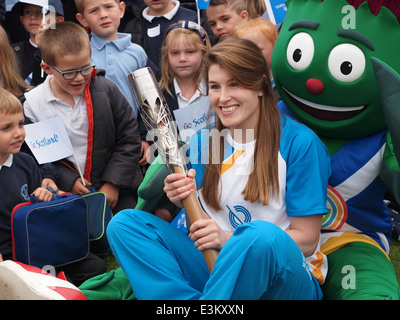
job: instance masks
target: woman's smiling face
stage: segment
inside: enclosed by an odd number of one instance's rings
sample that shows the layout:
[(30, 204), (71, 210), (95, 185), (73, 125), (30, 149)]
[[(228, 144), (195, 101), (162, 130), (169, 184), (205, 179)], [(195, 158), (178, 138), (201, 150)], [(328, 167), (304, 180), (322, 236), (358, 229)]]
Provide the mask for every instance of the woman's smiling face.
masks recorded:
[(237, 129), (255, 129), (257, 126), (259, 118), (259, 111), (260, 105), (258, 91), (249, 89), (243, 87), (224, 69), (217, 64), (212, 64), (209, 69), (208, 74), (209, 96), (211, 104), (214, 110), (224, 126), (232, 130)]

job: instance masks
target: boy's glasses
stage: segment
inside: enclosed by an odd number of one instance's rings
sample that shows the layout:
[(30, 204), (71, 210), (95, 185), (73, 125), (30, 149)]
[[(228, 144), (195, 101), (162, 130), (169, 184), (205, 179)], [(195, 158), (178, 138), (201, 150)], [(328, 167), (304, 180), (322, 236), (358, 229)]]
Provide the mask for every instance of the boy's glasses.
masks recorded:
[(94, 70), (95, 66), (96, 65), (91, 65), (78, 70), (72, 70), (63, 72), (54, 66), (52, 65), (50, 65), (50, 66), (62, 75), (65, 80), (71, 80), (75, 79), (79, 72), (80, 73), (81, 73), (83, 77), (90, 76)]

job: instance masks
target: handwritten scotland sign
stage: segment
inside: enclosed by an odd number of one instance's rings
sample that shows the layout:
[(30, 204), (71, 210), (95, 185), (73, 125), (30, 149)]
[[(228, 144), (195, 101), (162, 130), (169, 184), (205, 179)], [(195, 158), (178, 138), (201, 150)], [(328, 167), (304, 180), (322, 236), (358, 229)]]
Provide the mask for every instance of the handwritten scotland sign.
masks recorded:
[(40, 164), (56, 161), (73, 155), (73, 149), (62, 119), (59, 117), (55, 117), (31, 124), (25, 126), (26, 136), (25, 141), (35, 157)]

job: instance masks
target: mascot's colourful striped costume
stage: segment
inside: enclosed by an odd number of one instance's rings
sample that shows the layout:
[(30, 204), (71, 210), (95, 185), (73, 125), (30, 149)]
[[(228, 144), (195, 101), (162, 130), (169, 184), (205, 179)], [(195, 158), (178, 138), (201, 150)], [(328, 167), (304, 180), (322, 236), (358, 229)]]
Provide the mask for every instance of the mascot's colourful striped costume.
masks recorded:
[(328, 275), (323, 288), (325, 299), (399, 299), (399, 289), (394, 270), (388, 256), (391, 233), (391, 220), (384, 204), (384, 196), (387, 186), (400, 200), (400, 134), (400, 60), (398, 54), (400, 50), (400, 1), (347, 0), (288, 0), (287, 5), (288, 11), (273, 52), (272, 67), (275, 83), (282, 99), (279, 105), (282, 112), (287, 112), (314, 130), (326, 145), (331, 155), (332, 173), (329, 183), (328, 196), (329, 214), (324, 217), (322, 234), (323, 242), (322, 250), (328, 257)]

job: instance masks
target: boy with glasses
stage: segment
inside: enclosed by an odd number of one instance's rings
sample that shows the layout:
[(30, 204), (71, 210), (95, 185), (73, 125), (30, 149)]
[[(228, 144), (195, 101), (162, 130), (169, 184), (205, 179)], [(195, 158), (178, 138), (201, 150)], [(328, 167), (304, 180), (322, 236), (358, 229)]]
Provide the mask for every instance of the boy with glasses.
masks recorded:
[[(97, 71), (91, 60), (91, 46), (87, 32), (77, 24), (72, 22), (64, 22), (57, 24), (57, 28), (44, 30), (40, 40), (40, 48), (43, 61), (41, 65), (44, 71), (48, 75), (45, 82), (25, 94), (24, 112), (27, 118), (34, 122), (57, 116), (62, 118), (71, 141), (75, 156), (64, 159), (55, 163), (60, 178), (57, 182), (59, 189), (79, 195), (89, 193), (88, 186), (105, 193), (111, 208), (116, 212), (124, 208), (134, 207), (136, 203), (136, 190), (142, 179), (142, 175), (138, 165), (141, 148), (141, 142), (136, 118), (130, 105), (116, 85), (111, 81), (105, 78), (103, 71)], [(81, 180), (78, 168), (83, 173), (85, 181)]]

